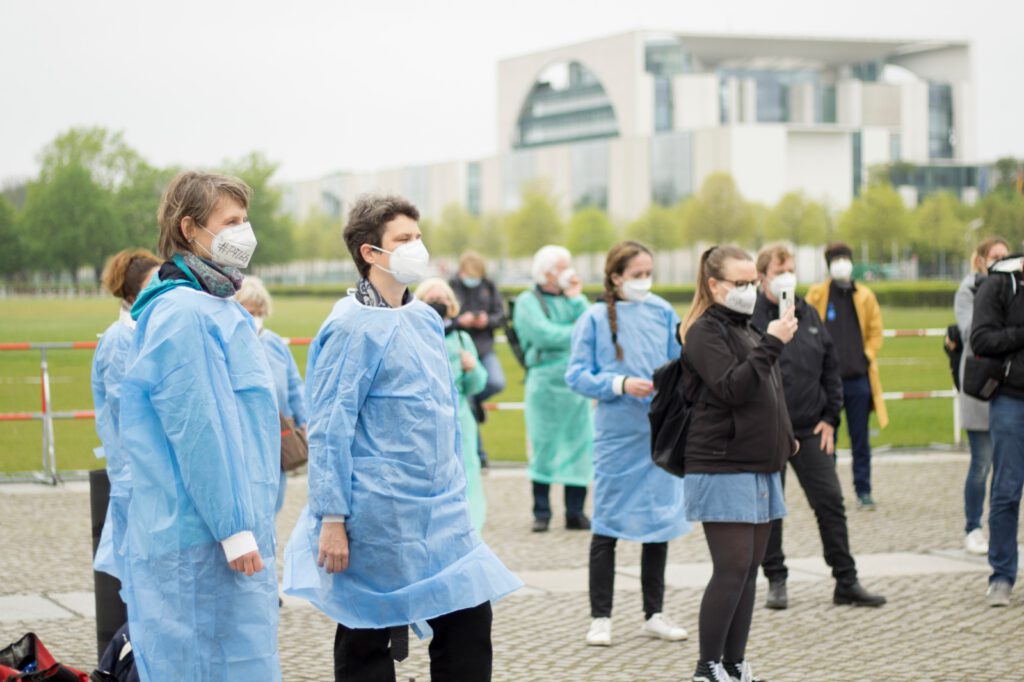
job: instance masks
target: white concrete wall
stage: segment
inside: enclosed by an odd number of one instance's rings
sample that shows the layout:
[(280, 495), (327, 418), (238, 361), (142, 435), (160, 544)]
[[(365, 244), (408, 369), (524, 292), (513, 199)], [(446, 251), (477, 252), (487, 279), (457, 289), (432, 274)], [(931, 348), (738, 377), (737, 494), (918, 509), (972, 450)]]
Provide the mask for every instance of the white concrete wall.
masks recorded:
[(555, 145), (535, 149), (535, 168), (536, 178), (546, 183), (549, 190), (558, 203), (558, 207), (563, 216), (568, 216), (571, 212), (571, 165), (569, 145)]
[(890, 132), (888, 128), (872, 128), (866, 127), (862, 129), (861, 145), (862, 166), (866, 173), (870, 166), (890, 163), (891, 157)]
[(806, 124), (810, 125), (815, 123), (815, 89), (813, 85), (809, 83), (800, 83), (790, 86), (789, 95), (790, 119), (792, 123)]
[(457, 204), (465, 206), (468, 196), (467, 173), (467, 163), (459, 161), (432, 165), (430, 169), (430, 205), (432, 209), (432, 213), (429, 217), (433, 219), (439, 217), (444, 208), (451, 204)]
[(672, 78), (674, 130), (683, 130), (718, 126), (720, 122), (719, 79), (715, 74), (688, 74)]
[(609, 141), (609, 177), (608, 214), (614, 220), (632, 220), (639, 216), (651, 204), (650, 141), (649, 137), (631, 137), (629, 138), (617, 138)]
[(500, 157), (495, 156), (484, 159), (480, 162), (481, 186), (481, 211), (485, 214), (495, 214), (503, 212), (502, 167)]
[(861, 127), (863, 119), (863, 83), (855, 79), (843, 79), (836, 82), (836, 124), (853, 127)]
[(844, 207), (853, 199), (853, 166), (851, 133), (845, 131), (790, 130), (787, 135), (787, 145), (785, 163), (785, 191), (803, 191), (807, 197), (831, 206)]
[(862, 121), (864, 126), (882, 126), (896, 128), (900, 126), (901, 120), (900, 106), (901, 102), (900, 85), (885, 83), (864, 83), (862, 89), (862, 108), (863, 112)]
[(787, 135), (786, 126), (782, 124), (760, 124), (756, 125), (736, 125), (728, 129), (731, 135), (729, 147), (730, 162), (729, 169), (745, 199), (765, 203), (774, 203), (786, 190), (786, 167)]
[(709, 128), (695, 131), (693, 138), (693, 185), (695, 193), (699, 189), (708, 175), (717, 172), (732, 172), (731, 161), (731, 148), (732, 138), (729, 132), (732, 126), (727, 127)]
[(954, 158), (959, 161), (974, 162), (978, 159), (977, 141), (976, 96), (973, 84), (965, 81), (953, 84), (953, 122), (955, 135)]
[(516, 125), (524, 103), (537, 78), (545, 68), (556, 63), (577, 61), (587, 67), (599, 80), (611, 100), (620, 134), (626, 136), (651, 134), (653, 126), (653, 78), (644, 71), (643, 32), (636, 31), (611, 37), (502, 60), (498, 65), (497, 148), (500, 153), (510, 149), (513, 141)]
[(901, 102), (900, 106), (901, 118), (900, 124), (901, 132), (901, 151), (902, 159), (906, 161), (923, 163), (929, 161), (928, 142), (928, 85), (924, 82), (900, 84)]

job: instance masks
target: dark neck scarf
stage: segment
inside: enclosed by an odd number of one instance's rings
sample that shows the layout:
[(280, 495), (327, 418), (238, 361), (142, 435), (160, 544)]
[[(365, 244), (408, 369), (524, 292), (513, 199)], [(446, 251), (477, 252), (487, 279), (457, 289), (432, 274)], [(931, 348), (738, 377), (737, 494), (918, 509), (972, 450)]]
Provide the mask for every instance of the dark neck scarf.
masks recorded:
[[(369, 307), (373, 307), (392, 308), (375, 287), (370, 282), (367, 278), (361, 278), (358, 283), (355, 293), (356, 298), (359, 303)], [(404, 292), (401, 305), (403, 306), (412, 301), (412, 295), (408, 288)]]
[(221, 298), (233, 297), (242, 285), (243, 276), (239, 269), (231, 266), (220, 265), (191, 253), (176, 255), (173, 260), (164, 264), (159, 271), (161, 281), (186, 279), (194, 282), (201, 290)]

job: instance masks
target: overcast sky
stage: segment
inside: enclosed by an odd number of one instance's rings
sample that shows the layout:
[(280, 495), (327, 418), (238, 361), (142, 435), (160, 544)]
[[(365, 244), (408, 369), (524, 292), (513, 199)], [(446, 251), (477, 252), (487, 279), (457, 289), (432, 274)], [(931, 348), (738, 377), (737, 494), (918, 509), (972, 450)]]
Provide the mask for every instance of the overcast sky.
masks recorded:
[(1024, 64), (1019, 33), (1024, 21), (1024, 1), (1005, 0), (847, 0), (843, 2), (736, 0), (578, 0), (321, 2), (310, 0), (185, 0), (165, 1), (0, 0), (0, 183), (36, 174), (38, 150), (60, 132), (74, 126), (99, 125), (124, 132), (129, 143), (156, 165), (208, 166), (258, 149), (282, 164), (279, 179), (306, 179), (337, 170), (364, 170), (488, 155), (495, 151), (496, 63), (504, 57), (639, 28), (713, 33), (970, 39), (973, 43), (977, 91), (979, 150), (982, 159), (1024, 154)]

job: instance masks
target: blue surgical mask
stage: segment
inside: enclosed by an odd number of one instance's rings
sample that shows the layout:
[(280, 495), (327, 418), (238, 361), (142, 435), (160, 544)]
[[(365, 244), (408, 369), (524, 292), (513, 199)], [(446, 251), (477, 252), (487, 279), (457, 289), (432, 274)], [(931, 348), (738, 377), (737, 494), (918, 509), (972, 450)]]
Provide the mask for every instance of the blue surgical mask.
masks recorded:
[(482, 278), (466, 277), (460, 277), (462, 284), (468, 288), (475, 288), (479, 286), (482, 282)]

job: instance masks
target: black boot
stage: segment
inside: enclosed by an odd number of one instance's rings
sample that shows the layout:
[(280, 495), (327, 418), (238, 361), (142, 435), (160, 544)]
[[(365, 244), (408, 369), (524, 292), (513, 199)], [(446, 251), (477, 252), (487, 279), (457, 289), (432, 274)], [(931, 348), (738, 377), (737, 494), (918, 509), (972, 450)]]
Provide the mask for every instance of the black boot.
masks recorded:
[(548, 531), (550, 520), (548, 519), (535, 518), (532, 525), (532, 532), (536, 533)]
[(886, 603), (886, 598), (880, 595), (872, 594), (867, 591), (858, 581), (847, 585), (837, 583), (835, 588), (833, 602), (837, 605), (847, 605), (871, 607), (878, 607)]
[(786, 584), (785, 580), (769, 581), (768, 593), (765, 604), (765, 608), (776, 610), (783, 610), (788, 608), (788, 598)]
[(584, 514), (580, 514), (575, 516), (567, 517), (566, 522), (566, 529), (571, 530), (591, 530), (591, 524), (589, 518)]

